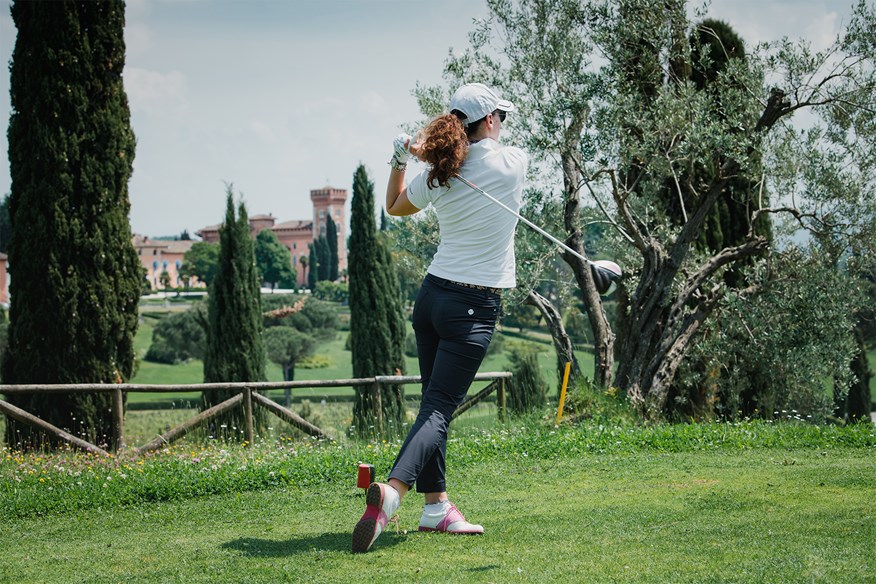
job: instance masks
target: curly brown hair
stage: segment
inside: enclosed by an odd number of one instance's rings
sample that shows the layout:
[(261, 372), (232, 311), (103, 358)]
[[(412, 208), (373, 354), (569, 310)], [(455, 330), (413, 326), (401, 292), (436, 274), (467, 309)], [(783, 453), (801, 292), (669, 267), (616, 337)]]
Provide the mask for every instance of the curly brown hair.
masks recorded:
[(469, 141), (467, 133), (460, 118), (453, 114), (447, 114), (434, 118), (423, 131), (421, 139), (422, 143), (421, 150), (418, 157), (430, 165), (427, 184), (431, 189), (437, 186), (447, 186), (449, 181), (456, 173), (462, 165), (468, 152)]

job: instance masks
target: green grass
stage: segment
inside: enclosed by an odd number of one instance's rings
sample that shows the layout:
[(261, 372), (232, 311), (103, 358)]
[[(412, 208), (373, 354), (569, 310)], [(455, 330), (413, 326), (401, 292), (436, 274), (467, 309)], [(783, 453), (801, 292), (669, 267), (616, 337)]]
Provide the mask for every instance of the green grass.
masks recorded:
[[(143, 359), (152, 340), (153, 319), (142, 319), (135, 340), (135, 348), (138, 359), (138, 370), (131, 382), (141, 384), (171, 385), (176, 384), (194, 384), (203, 382), (203, 363), (199, 360), (193, 360), (183, 364), (170, 365), (147, 362)], [(312, 369), (296, 368), (295, 375), (296, 380), (315, 380), (348, 379), (353, 377), (350, 352), (344, 349), (348, 332), (340, 330), (333, 340), (320, 344), (315, 352), (330, 359), (330, 367)], [(130, 393), (127, 402), (134, 408), (165, 408), (176, 407), (187, 402), (195, 402), (200, 398), (198, 393), (173, 393), (154, 394)], [(545, 380), (550, 387), (549, 396), (556, 396), (558, 385), (554, 352), (551, 343), (543, 338), (530, 338), (529, 341), (539, 348), (539, 363)], [(314, 401), (342, 399), (352, 399), (354, 392), (350, 387), (333, 388), (304, 388), (295, 390), (293, 396), (296, 400), (307, 399)], [(508, 371), (510, 366), (507, 352), (500, 352), (485, 359), (479, 371)], [(578, 356), (585, 375), (592, 375), (593, 365), (591, 352), (581, 351)], [(268, 363), (266, 374), (269, 381), (282, 381), (283, 377), (281, 369), (273, 363)], [(406, 357), (406, 374), (413, 375), (420, 373), (416, 358)], [(417, 385), (408, 385), (406, 391), (415, 395), (420, 394)], [(486, 386), (486, 382), (474, 384), (471, 391), (475, 393)], [(268, 394), (279, 399), (283, 391), (275, 391)], [(520, 342), (515, 338), (513, 342)]]
[(485, 525), (484, 537), (454, 537), (416, 532), (421, 500), (412, 495), (400, 511), (400, 533), (390, 527), (367, 556), (349, 554), (351, 528), (365, 508), (361, 492), (354, 487), (356, 462), (369, 461), (385, 474), (398, 444), (317, 445), (297, 442), (266, 442), (249, 449), (218, 445), (203, 450), (176, 448), (146, 458), (105, 460), (69, 453), (50, 457), (0, 452), (0, 582), (122, 581), (396, 582), (869, 582), (876, 569), (876, 516), (871, 505), (876, 495), (876, 431), (871, 427), (819, 427), (803, 424), (758, 423), (638, 427), (587, 425), (555, 429), (528, 422), (486, 432), (454, 432), (449, 447), (451, 495), (469, 519)]

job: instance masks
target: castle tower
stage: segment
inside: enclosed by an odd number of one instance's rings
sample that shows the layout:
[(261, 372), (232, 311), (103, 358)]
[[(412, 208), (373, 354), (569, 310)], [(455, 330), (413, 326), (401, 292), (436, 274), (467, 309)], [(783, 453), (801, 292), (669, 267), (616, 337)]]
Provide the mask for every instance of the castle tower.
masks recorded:
[(310, 194), (313, 208), (313, 240), (326, 234), (326, 215), (331, 216), (337, 228), (338, 236), (338, 265), (339, 273), (344, 272), (347, 268), (345, 204), (348, 192), (344, 189), (336, 189), (330, 186), (324, 188), (311, 190)]

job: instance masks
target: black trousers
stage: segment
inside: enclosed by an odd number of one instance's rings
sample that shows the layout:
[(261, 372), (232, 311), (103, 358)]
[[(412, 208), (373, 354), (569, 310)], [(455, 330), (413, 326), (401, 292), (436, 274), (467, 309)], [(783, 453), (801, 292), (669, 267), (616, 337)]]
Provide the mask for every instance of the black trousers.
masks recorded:
[(421, 405), (417, 418), (400, 450), (389, 476), (412, 486), (416, 483), (416, 491), (422, 493), (446, 491), (446, 451), (447, 429), (453, 413), (462, 402), (485, 355), (493, 334), (500, 311), (501, 297), (493, 292), (465, 287), (432, 275), (427, 275), (418, 293), (413, 312), (413, 326), (417, 341), (420, 372), (423, 379)]

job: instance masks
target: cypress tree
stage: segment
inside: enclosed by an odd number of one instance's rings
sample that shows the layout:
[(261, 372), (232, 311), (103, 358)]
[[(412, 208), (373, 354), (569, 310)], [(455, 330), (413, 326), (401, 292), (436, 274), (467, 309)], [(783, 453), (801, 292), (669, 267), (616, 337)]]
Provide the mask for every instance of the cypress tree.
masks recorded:
[[(403, 354), (405, 331), (400, 290), (388, 247), (378, 236), (375, 219), (373, 186), (364, 167), (360, 164), (354, 175), (351, 209), (351, 233), (349, 241), (349, 298), (351, 315), (350, 328), (353, 374), (356, 378), (405, 373), (405, 363)], [(378, 404), (378, 396), (366, 387), (356, 389), (353, 413), (354, 426), (359, 437), (389, 436), (400, 434), (404, 420), (403, 390), (401, 386), (382, 386)]]
[(318, 266), (318, 270), (317, 281), (324, 281), (329, 280), (330, 270), (330, 256), (329, 245), (326, 236), (322, 235), (314, 242), (317, 256)]
[[(204, 361), (204, 383), (264, 381), (266, 360), (262, 334), (263, 328), (259, 279), (245, 206), (241, 201), (236, 217), (231, 185), (227, 190), (227, 204), (225, 221), (220, 230), (220, 256), (216, 274), (209, 290), (207, 344)], [(202, 392), (202, 409), (206, 409), (234, 396), (234, 392), (212, 390)], [(224, 423), (229, 429), (242, 427), (242, 409), (238, 408), (217, 420), (217, 426)], [(262, 413), (255, 422), (258, 427), (263, 426), (264, 418)], [(253, 414), (263, 412), (258, 407)]]
[(335, 282), (339, 276), (338, 232), (337, 227), (331, 216), (327, 215), (327, 222), (326, 239), (327, 241), (329, 254), (328, 261), (328, 280)]
[(307, 285), (310, 290), (315, 290), (318, 281), (319, 261), (316, 249), (317, 239), (313, 243), (308, 245), (309, 249), (309, 259), (308, 261), (309, 269), (307, 277)]
[[(128, 184), (136, 146), (122, 76), (125, 60), (123, 1), (113, 0), (101, 2), (14, 2), (10, 12), (18, 30), (10, 70), (12, 112), (8, 128), (11, 186), (9, 213), (12, 227), (9, 244), (11, 309), (8, 347), (2, 363), (3, 383), (115, 383), (129, 380), (134, 370), (134, 338), (143, 273), (133, 245), (129, 218)], [(112, 433), (109, 394), (66, 394), (7, 396), (9, 401), (60, 427), (102, 444)], [(33, 428), (9, 421), (5, 440), (16, 447), (42, 446), (43, 440)]]

